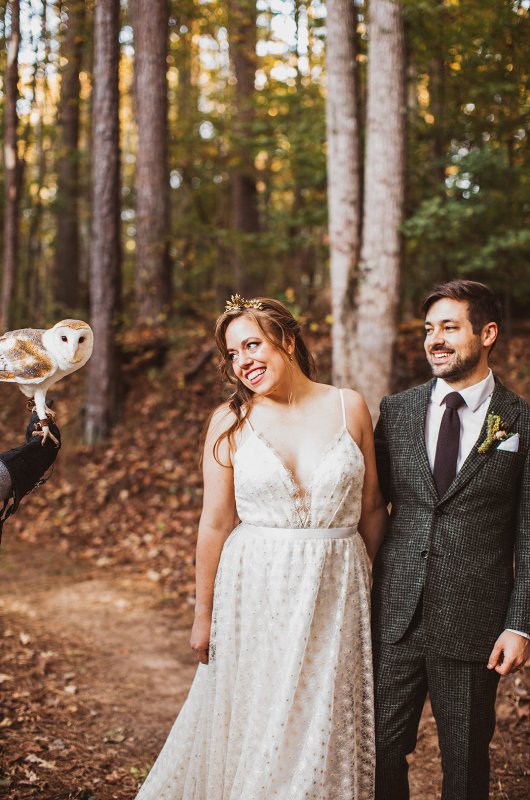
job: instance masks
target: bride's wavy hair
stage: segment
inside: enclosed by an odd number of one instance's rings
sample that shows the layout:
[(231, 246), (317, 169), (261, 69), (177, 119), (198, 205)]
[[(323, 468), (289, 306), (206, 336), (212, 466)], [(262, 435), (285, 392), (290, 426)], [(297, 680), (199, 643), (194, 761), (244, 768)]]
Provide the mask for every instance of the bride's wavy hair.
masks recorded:
[(301, 326), (287, 308), (276, 299), (259, 297), (260, 308), (246, 307), (225, 311), (216, 321), (214, 336), (220, 358), (219, 369), (223, 381), (231, 387), (232, 391), (227, 400), (228, 407), (235, 414), (235, 419), (231, 426), (219, 436), (214, 445), (214, 455), (217, 461), (219, 445), (226, 437), (231, 446), (235, 435), (243, 426), (245, 417), (251, 409), (255, 394), (235, 376), (226, 345), (226, 331), (231, 322), (240, 317), (247, 316), (255, 322), (265, 339), (281, 351), (288, 365), (291, 364), (287, 347), (294, 344), (294, 351), (292, 355), (303, 374), (312, 380), (316, 380), (317, 372), (314, 359), (303, 338)]

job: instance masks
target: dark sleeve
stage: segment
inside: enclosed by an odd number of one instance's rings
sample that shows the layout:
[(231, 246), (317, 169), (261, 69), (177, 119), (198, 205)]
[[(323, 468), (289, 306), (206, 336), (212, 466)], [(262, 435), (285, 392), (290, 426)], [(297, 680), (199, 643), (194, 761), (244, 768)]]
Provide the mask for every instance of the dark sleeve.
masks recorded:
[(374, 433), (376, 458), (377, 470), (380, 488), (387, 505), (391, 499), (391, 477), (390, 460), (387, 436), (386, 432), (387, 426), (388, 402), (386, 396), (382, 401), (380, 407), (380, 415)]
[[(530, 635), (530, 446), (528, 446), (519, 489), (518, 512), (514, 548), (515, 579), (505, 624), (505, 628), (515, 630)], [(527, 429), (530, 428), (530, 415), (527, 415)]]
[[(5, 470), (9, 473), (11, 486), (3, 494), (3, 508), (0, 506), (0, 540), (3, 524), (7, 518), (16, 512), (22, 498), (47, 479), (45, 475), (56, 459), (58, 452), (58, 447), (49, 439), (42, 445), (40, 441), (32, 436), (39, 418), (34, 411), (26, 433), (26, 443), (8, 451), (0, 452), (0, 460)], [(60, 431), (54, 423), (50, 423), (50, 430), (60, 442)], [(7, 488), (7, 484), (3, 485)]]

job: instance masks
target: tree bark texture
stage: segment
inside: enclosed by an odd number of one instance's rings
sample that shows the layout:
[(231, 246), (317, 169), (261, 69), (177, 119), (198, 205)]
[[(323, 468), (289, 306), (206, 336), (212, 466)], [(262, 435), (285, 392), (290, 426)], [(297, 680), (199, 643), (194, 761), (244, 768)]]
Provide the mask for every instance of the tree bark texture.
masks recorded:
[(95, 7), (94, 34), (92, 185), (92, 217), (90, 275), (90, 299), (91, 323), (94, 333), (94, 351), (88, 366), (88, 391), (85, 424), (85, 438), (89, 444), (105, 439), (118, 416), (121, 384), (116, 336), (117, 330), (117, 317), (120, 306), (120, 235), (119, 206), (120, 173), (119, 166), (119, 103), (118, 80), (119, 50), (119, 24), (120, 0), (97, 0)]
[(328, 201), (332, 313), (333, 321), (332, 335), (333, 379), (336, 386), (355, 386), (355, 376), (352, 370), (356, 345), (354, 337), (356, 290), (360, 240), (361, 211), (359, 122), (358, 118), (355, 31), (356, 20), (353, 0), (327, 0), (327, 49), (326, 56), (327, 78), (326, 122), (327, 134)]
[(247, 235), (259, 232), (258, 195), (256, 185), (256, 174), (253, 151), (253, 126), (255, 119), (255, 77), (257, 65), (256, 48), (256, 24), (257, 14), (255, 0), (228, 0), (229, 44), (231, 61), (236, 82), (234, 99), (232, 124), (233, 136), (233, 167), (231, 177), (232, 212), (231, 217), (231, 224), (234, 234), (234, 240), (232, 258), (232, 272), (235, 283), (234, 289), (251, 295), (254, 282), (250, 269), (250, 249), (246, 240)]
[(167, 153), (167, 65), (168, 5), (167, 0), (134, 0), (135, 69), (136, 106), (138, 129), (138, 143), (136, 161), (136, 260), (135, 275), (137, 314), (137, 322), (142, 325), (158, 325), (166, 320), (171, 294), (171, 284), (168, 251), (169, 237), (169, 191)]
[(18, 58), (20, 43), (20, 0), (13, 0), (10, 4), (11, 20), (11, 28), (7, 51), (7, 61), (5, 79), (4, 124), (5, 137), (4, 146), (5, 190), (4, 247), (2, 291), (0, 309), (0, 326), (3, 333), (11, 326), (18, 248), (18, 225), (20, 198), (20, 167), (17, 149), (18, 140), (17, 133), (17, 116), (16, 105), (18, 97)]
[[(49, 90), (47, 76), (47, 70), (49, 63), (50, 48), (48, 32), (48, 9), (47, 0), (41, 3), (41, 37), (45, 44), (43, 58), (40, 64), (37, 58), (37, 47), (35, 47), (35, 66), (33, 72), (31, 93), (34, 107), (32, 115), (36, 112), (38, 117), (34, 130), (35, 161), (37, 165), (37, 190), (33, 198), (29, 220), (27, 246), (27, 261), (23, 280), (17, 279), (20, 286), (18, 294), (22, 319), (33, 326), (40, 326), (47, 317), (47, 300), (45, 268), (45, 261), (42, 257), (43, 249), (42, 225), (43, 207), (41, 193), (46, 181), (47, 155), (45, 144), (45, 133), (44, 116), (49, 100)], [(30, 131), (28, 124), (24, 150), (26, 149)], [(41, 81), (41, 96), (38, 98), (37, 87)]]
[(61, 90), (58, 116), (59, 128), (59, 157), (57, 163), (57, 222), (55, 256), (54, 300), (65, 315), (71, 314), (80, 305), (79, 276), (80, 256), (78, 210), (78, 200), (80, 192), (79, 167), (80, 80), (85, 32), (86, 4), (84, 0), (69, 0), (66, 7), (67, 13), (67, 24), (60, 54), (67, 60), (61, 72)]
[(354, 385), (364, 396), (373, 417), (377, 417), (380, 399), (392, 390), (392, 369), (397, 327), (401, 249), (400, 227), (404, 217), (404, 192), (406, 117), (406, 81), (403, 15), (401, 4), (392, 0), (372, 0), (370, 5), (369, 24), (368, 85), (364, 208), (357, 305), (355, 348), (352, 354)]

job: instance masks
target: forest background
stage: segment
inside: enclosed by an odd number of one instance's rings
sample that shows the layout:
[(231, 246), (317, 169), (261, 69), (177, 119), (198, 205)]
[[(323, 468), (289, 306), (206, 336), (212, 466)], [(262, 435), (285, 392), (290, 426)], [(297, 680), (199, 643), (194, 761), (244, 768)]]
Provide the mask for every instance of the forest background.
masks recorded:
[[(508, 322), (523, 314), (530, 295), (530, 159), (528, 143), (529, 0), (428, 0), (373, 3), (372, 43), (366, 4), (347, 0), (249, 0), (100, 2), (15, 0), (0, 7), (1, 136), (5, 146), (0, 175), (3, 265), (0, 317), (3, 328), (45, 326), (65, 317), (90, 317), (97, 336), (91, 365), (84, 435), (89, 442), (104, 437), (121, 414), (123, 352), (142, 339), (163, 351), (190, 319), (211, 319), (231, 293), (274, 295), (311, 321), (333, 319), (335, 379), (349, 384), (356, 376), (374, 414), (381, 394), (392, 386), (390, 350), (397, 322), (416, 317), (421, 296), (434, 282), (461, 275), (487, 281), (502, 295)], [(345, 268), (337, 260), (338, 251), (352, 250)], [(362, 364), (370, 361), (371, 376), (363, 379)], [(355, 318), (367, 314), (366, 328)], [(386, 374), (377, 386), (373, 374)], [(351, 366), (339, 363), (345, 352)], [(381, 349), (390, 355), (378, 363)]]
[[(348, 382), (348, 369), (361, 381), (363, 361), (369, 368), (366, 391), (373, 412), (383, 390), (404, 388), (426, 377), (417, 306), (434, 282), (460, 276), (486, 281), (501, 294), (506, 317), (505, 334), (495, 354), (495, 369), (512, 388), (529, 397), (527, 308), (530, 297), (530, 159), (528, 139), (530, 0), (355, 0), (96, 0), (3, 0), (0, 4), (0, 238), (2, 256), (0, 328), (47, 327), (63, 317), (88, 319), (96, 332), (96, 350), (87, 368), (54, 389), (64, 441), (53, 476), (6, 526), (2, 551), (0, 687), (2, 691), (0, 796), (51, 800), (129, 798), (157, 751), (194, 670), (186, 639), (193, 599), (193, 549), (201, 500), (197, 442), (211, 407), (220, 397), (211, 344), (212, 323), (232, 292), (279, 297), (304, 323), (323, 379)], [(526, 759), (530, 706), (530, 680), (525, 674), (502, 683), (492, 789), (495, 800), (518, 800), (528, 797), (529, 775)], [(413, 798), (434, 797), (438, 765), (435, 729), (427, 711), (413, 781)], [(3, 447), (18, 445), (24, 427), (25, 401), (12, 386), (2, 385)]]

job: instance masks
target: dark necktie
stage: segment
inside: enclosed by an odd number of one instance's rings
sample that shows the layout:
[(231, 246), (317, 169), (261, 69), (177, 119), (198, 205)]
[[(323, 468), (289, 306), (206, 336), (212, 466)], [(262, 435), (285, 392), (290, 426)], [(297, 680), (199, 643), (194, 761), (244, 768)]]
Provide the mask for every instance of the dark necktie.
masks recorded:
[(466, 402), (458, 392), (451, 392), (444, 398), (446, 407), (441, 422), (437, 443), (433, 473), (434, 480), (440, 497), (444, 495), (456, 475), (456, 469), (460, 439), (460, 423), (458, 408)]

